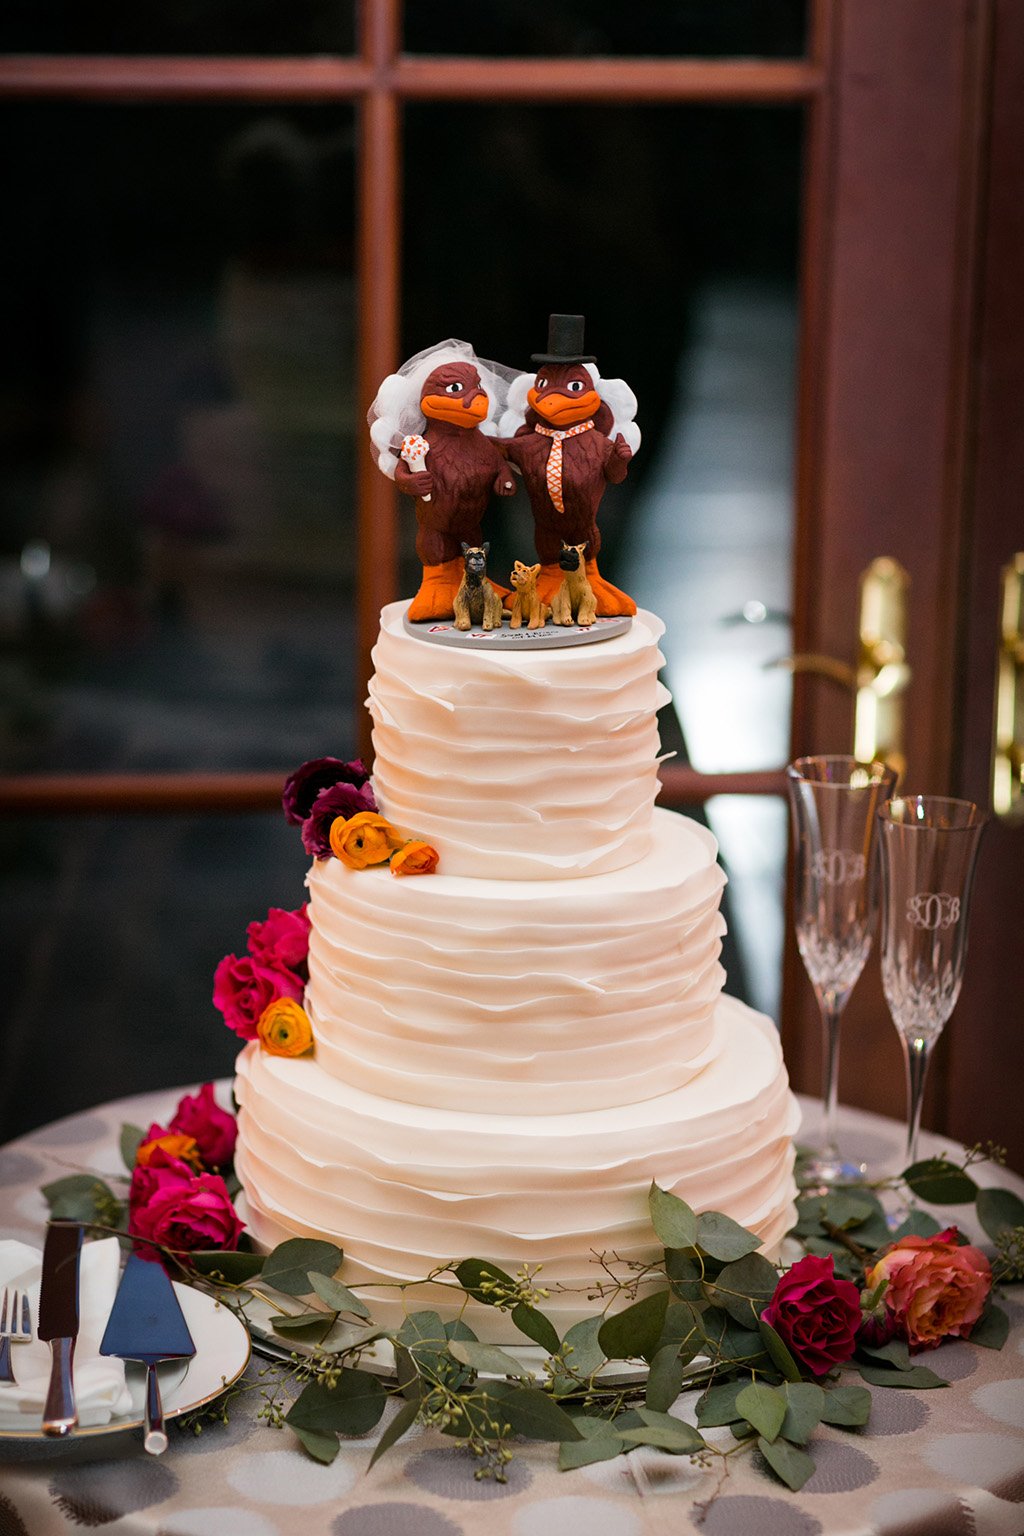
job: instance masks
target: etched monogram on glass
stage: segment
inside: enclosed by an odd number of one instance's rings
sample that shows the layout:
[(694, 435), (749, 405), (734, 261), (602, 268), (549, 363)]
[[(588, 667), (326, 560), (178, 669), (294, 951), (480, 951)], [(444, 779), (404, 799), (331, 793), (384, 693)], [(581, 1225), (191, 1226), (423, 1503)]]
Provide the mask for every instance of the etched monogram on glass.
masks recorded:
[(877, 904), (872, 865), (872, 847), (877, 810), (895, 789), (896, 773), (884, 763), (863, 764), (846, 755), (800, 758), (787, 769), (795, 853), (794, 876), (795, 929), (799, 951), (818, 1000), (823, 1026), (823, 1145), (799, 1170), (804, 1183), (812, 1186), (832, 1184), (861, 1177), (862, 1164), (843, 1162), (835, 1144), (835, 1116), (838, 1082), (840, 1016), (870, 951)]
[(974, 803), (946, 798), (919, 796), (893, 799), (879, 811), (883, 906), (881, 961), (883, 989), (902, 1044), (906, 1069), (908, 1101), (907, 1161), (915, 1161), (923, 1092), (931, 1049), (955, 1006), (961, 988), (966, 954), (969, 904), (980, 837), (987, 818)]

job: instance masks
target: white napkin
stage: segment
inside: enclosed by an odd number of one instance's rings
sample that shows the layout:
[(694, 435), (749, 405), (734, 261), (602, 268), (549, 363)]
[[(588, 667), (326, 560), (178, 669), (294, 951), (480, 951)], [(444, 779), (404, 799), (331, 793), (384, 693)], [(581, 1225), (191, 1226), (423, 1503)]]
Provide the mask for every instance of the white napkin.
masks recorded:
[[(107, 1424), (113, 1416), (126, 1414), (132, 1405), (125, 1381), (124, 1363), (118, 1358), (99, 1356), (100, 1345), (118, 1285), (120, 1257), (118, 1240), (112, 1237), (83, 1243), (80, 1262), (80, 1327), (75, 1349), (73, 1378), (80, 1425), (84, 1427)], [(30, 1343), (11, 1343), (11, 1358), (17, 1384), (0, 1383), (0, 1429), (39, 1431), (50, 1375), (50, 1347), (35, 1336), (38, 1315), (41, 1252), (17, 1240), (0, 1240), (0, 1285), (29, 1293), (33, 1334)]]

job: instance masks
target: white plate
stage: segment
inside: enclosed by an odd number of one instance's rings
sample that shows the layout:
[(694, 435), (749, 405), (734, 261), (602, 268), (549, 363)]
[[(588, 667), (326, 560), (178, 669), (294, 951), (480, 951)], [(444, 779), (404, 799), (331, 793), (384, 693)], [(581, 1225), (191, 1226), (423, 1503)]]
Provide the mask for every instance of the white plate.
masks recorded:
[[(214, 1400), (243, 1373), (250, 1358), (251, 1344), (247, 1330), (234, 1313), (203, 1292), (177, 1282), (173, 1285), (197, 1352), (189, 1361), (170, 1361), (158, 1368), (165, 1417), (168, 1421), (195, 1410)], [(126, 1380), (132, 1400), (132, 1410), (104, 1424), (78, 1428), (65, 1438), (44, 1437), (34, 1416), (0, 1430), (0, 1460), (34, 1460), (52, 1456), (74, 1455), (89, 1444), (94, 1454), (116, 1454), (111, 1438), (125, 1437), (143, 1425), (146, 1373), (143, 1367), (127, 1364)], [(12, 1353), (17, 1367), (17, 1350)]]

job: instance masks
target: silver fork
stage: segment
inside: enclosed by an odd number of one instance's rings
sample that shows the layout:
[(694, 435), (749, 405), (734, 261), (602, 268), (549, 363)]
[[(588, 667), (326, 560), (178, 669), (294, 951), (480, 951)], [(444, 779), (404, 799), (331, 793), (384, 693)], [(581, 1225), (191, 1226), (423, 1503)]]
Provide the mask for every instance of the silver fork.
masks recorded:
[(27, 1342), (31, 1337), (31, 1324), (29, 1302), (27, 1293), (11, 1292), (5, 1287), (0, 1304), (0, 1382), (14, 1383), (16, 1379), (11, 1365), (11, 1342)]

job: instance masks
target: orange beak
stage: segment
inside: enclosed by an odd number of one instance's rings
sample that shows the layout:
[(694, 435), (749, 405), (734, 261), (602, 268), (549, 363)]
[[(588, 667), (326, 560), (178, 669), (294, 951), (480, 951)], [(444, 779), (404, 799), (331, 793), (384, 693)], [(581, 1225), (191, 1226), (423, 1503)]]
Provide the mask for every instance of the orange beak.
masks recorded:
[(554, 391), (540, 396), (535, 387), (530, 387), (527, 395), (528, 403), (537, 413), (552, 425), (559, 429), (574, 425), (593, 416), (600, 407), (600, 397), (595, 390), (586, 391), (581, 395), (569, 395)]
[(469, 428), (476, 426), (486, 417), (488, 408), (488, 396), (482, 391), (478, 391), (475, 395), (464, 397), (456, 397), (445, 394), (424, 396), (419, 403), (425, 416), (450, 423), (460, 427)]

